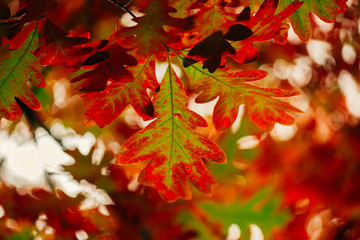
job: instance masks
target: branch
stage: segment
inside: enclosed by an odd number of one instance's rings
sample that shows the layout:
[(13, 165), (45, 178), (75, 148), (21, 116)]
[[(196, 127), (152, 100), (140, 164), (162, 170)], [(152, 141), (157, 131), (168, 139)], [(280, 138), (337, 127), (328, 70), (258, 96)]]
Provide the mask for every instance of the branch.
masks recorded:
[(59, 143), (60, 147), (61, 146), (64, 150), (65, 148), (62, 142), (62, 139), (60, 139), (53, 135), (50, 130), (37, 115), (34, 110), (33, 110), (23, 103), (19, 98), (15, 97), (15, 100), (21, 109), (27, 120), (33, 129), (34, 130), (39, 127), (43, 128), (55, 141)]
[(136, 16), (126, 7), (131, 1), (130, 2), (126, 4), (120, 3), (115, 0), (107, 0), (118, 6), (119, 8), (124, 10), (128, 13), (134, 18), (136, 18)]

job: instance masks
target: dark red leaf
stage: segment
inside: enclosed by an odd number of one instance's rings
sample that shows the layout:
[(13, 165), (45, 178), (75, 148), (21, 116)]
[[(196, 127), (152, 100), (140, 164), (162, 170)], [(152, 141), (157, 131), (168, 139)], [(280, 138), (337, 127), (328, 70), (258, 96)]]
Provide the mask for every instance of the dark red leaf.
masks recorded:
[(91, 66), (103, 61), (109, 57), (109, 53), (108, 52), (104, 52), (100, 51), (96, 53), (87, 58), (82, 64), (82, 66)]
[(23, 17), (19, 21), (12, 25), (8, 30), (8, 32), (6, 36), (10, 39), (12, 39), (17, 33), (21, 31), (25, 24), (34, 21), (44, 18), (46, 15), (46, 11), (54, 9), (57, 7), (57, 1), (55, 0), (21, 0), (20, 2), (20, 6), (21, 10), (20, 11), (16, 13), (14, 17)]
[[(225, 53), (231, 54), (235, 54), (236, 52), (229, 42), (227, 42), (222, 33), (222, 31), (217, 31), (206, 38), (197, 44), (189, 51), (188, 56), (194, 57), (194, 60), (199, 61), (203, 61), (203, 68), (208, 69), (211, 73), (221, 66), (223, 62), (223, 57)], [(188, 62), (184, 62), (184, 67), (190, 66)]]
[(31, 31), (33, 31), (36, 24), (35, 22), (28, 24), (21, 29), (21, 31), (16, 34), (11, 40), (5, 37), (6, 38), (3, 38), (2, 44), (8, 44), (10, 45), (10, 49), (13, 50), (18, 48), (24, 43)]
[(236, 21), (246, 21), (250, 19), (251, 11), (250, 12), (250, 7), (245, 7), (247, 8), (244, 8), (242, 12), (237, 16)]
[(88, 38), (82, 37), (70, 37), (68, 32), (64, 31), (49, 20), (46, 20), (42, 30), (40, 33), (40, 47), (36, 50), (35, 55), (40, 58), (40, 62), (44, 65), (50, 65), (54, 66), (63, 65), (70, 71), (74, 71), (78, 70), (81, 66), (82, 61), (87, 58), (87, 54), (91, 54), (94, 48), (83, 44), (91, 42)]
[(57, 0), (21, 0), (20, 2), (20, 6), (21, 10), (14, 16), (20, 16), (24, 14), (24, 16), (21, 20), (21, 25), (23, 25), (26, 23), (34, 21), (45, 17), (46, 15), (46, 11), (54, 9), (57, 7)]
[(130, 82), (134, 79), (132, 74), (124, 66), (134, 66), (138, 63), (136, 59), (132, 56), (126, 53), (130, 50), (125, 48), (119, 43), (114, 38), (111, 43), (102, 49), (102, 56), (108, 55), (108, 57), (102, 61), (98, 63), (95, 61), (91, 62), (89, 59), (86, 65), (91, 65), (93, 69), (78, 76), (73, 79), (72, 78), (72, 82), (77, 82), (82, 80), (86, 80), (76, 88), (84, 92), (97, 92), (102, 91), (106, 88), (107, 84), (110, 79), (116, 82), (124, 83), (125, 82)]
[(4, 1), (0, 0), (0, 19), (7, 19), (9, 18), (11, 13), (9, 8), (7, 4)]
[(239, 24), (235, 24), (231, 26), (229, 30), (224, 36), (225, 39), (227, 40), (234, 41), (238, 41), (243, 40), (250, 37), (253, 33), (249, 28), (243, 25)]

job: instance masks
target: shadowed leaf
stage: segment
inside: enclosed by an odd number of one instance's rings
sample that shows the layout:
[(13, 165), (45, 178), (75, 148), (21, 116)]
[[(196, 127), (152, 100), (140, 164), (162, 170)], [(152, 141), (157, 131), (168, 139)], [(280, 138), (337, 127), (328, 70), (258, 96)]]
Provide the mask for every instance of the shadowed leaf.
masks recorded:
[[(223, 62), (223, 57), (227, 54), (235, 54), (235, 49), (231, 45), (224, 37), (221, 31), (217, 31), (197, 44), (189, 51), (188, 56), (195, 57), (191, 62), (199, 61), (203, 61), (203, 68), (208, 69), (211, 73), (221, 66)], [(183, 63), (184, 67), (188, 67), (190, 65), (186, 62)]]
[(8, 6), (4, 1), (0, 0), (0, 19), (7, 19), (10, 17), (11, 11), (10, 13), (10, 8)]
[(133, 66), (137, 65), (137, 61), (132, 55), (126, 54), (130, 49), (125, 48), (111, 35), (109, 43), (104, 47), (99, 55), (92, 56), (94, 59), (86, 59), (84, 64), (89, 66), (93, 69), (82, 74), (72, 79), (71, 82), (76, 82), (84, 80), (77, 88), (81, 91), (86, 92), (96, 92), (103, 91), (106, 87), (110, 79), (114, 82), (121, 83), (129, 82), (133, 80), (133, 76), (124, 66)]
[(32, 65), (37, 59), (30, 53), (36, 49), (36, 39), (39, 38), (35, 29), (21, 47), (16, 50), (10, 52), (8, 56), (2, 57), (0, 67), (1, 76), (0, 79), (0, 118), (4, 117), (10, 120), (18, 120), (21, 116), (22, 113), (20, 108), (16, 102), (15, 97), (19, 98), (20, 100), (30, 108), (36, 110), (41, 108), (40, 103), (28, 87), (27, 83), (28, 81), (38, 87), (45, 87), (45, 83), (43, 77), (37, 69)]
[(47, 19), (42, 30), (40, 33), (40, 47), (36, 50), (35, 54), (39, 57), (42, 64), (46, 66), (50, 65), (54, 66), (63, 65), (70, 71), (77, 71), (81, 66), (81, 64), (93, 50), (93, 48), (83, 44), (89, 43), (91, 41), (87, 38), (83, 37), (68, 37), (69, 33), (63, 30)]

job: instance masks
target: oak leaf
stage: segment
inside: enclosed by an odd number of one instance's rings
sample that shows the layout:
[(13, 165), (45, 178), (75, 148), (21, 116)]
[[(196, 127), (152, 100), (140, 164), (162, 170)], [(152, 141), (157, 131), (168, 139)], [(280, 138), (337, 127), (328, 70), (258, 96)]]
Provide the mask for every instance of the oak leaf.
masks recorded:
[(88, 56), (93, 50), (93, 48), (85, 44), (90, 42), (89, 38), (83, 37), (72, 37), (68, 35), (71, 34), (63, 30), (47, 19), (44, 24), (42, 31), (40, 33), (40, 44), (39, 48), (35, 51), (36, 56), (40, 58), (41, 64), (45, 66), (50, 65), (54, 66), (63, 65), (70, 71), (76, 71), (80, 69), (82, 63)]
[(150, 98), (146, 90), (148, 88), (154, 91), (158, 90), (158, 83), (155, 76), (155, 63), (151, 56), (145, 61), (140, 60), (137, 66), (129, 67), (128, 70), (134, 75), (134, 79), (130, 81), (126, 81), (122, 80), (118, 81), (111, 81), (104, 91), (84, 94), (83, 97), (89, 99), (94, 99), (94, 102), (86, 113), (87, 121), (95, 121), (99, 127), (104, 127), (116, 119), (129, 104), (132, 105), (136, 112), (145, 120), (149, 120), (153, 118), (154, 112), (154, 108)]
[(135, 1), (136, 6), (139, 8), (139, 12), (144, 13), (145, 16), (133, 18), (132, 20), (138, 24), (132, 27), (123, 27), (118, 30), (117, 37), (122, 38), (124, 46), (126, 46), (132, 49), (136, 49), (136, 54), (140, 57), (146, 57), (154, 54), (159, 57), (164, 57), (164, 49), (161, 44), (171, 45), (180, 41), (180, 37), (179, 34), (191, 27), (190, 19), (186, 18), (187, 19), (176, 18), (169, 15), (174, 12), (175, 14), (176, 10), (168, 5), (167, 1), (163, 0), (148, 0), (146, 1)]
[(275, 98), (282, 97), (288, 97), (300, 94), (296, 91), (279, 89), (275, 88), (263, 88), (249, 84), (249, 82), (259, 80), (267, 76), (267, 72), (260, 70), (250, 70), (233, 72), (229, 72), (230, 67), (218, 69), (215, 73), (211, 74), (204, 72), (191, 63), (191, 67), (186, 69), (188, 74), (189, 88), (191, 92), (200, 93), (195, 99), (196, 103), (205, 103), (220, 97), (214, 108), (213, 121), (217, 129), (225, 129), (231, 126), (234, 122), (238, 114), (239, 106), (244, 104), (251, 120), (258, 126), (263, 129), (268, 130), (272, 129), (276, 122), (284, 124), (292, 124), (295, 119), (286, 113), (288, 111), (299, 112), (299, 110), (288, 103), (281, 101)]
[(192, 195), (187, 182), (188, 179), (199, 191), (208, 194), (212, 193), (212, 188), (217, 182), (205, 165), (204, 161), (212, 161), (223, 164), (226, 160), (224, 152), (213, 142), (208, 138), (196, 132), (195, 128), (207, 126), (206, 121), (200, 116), (186, 107), (188, 99), (184, 91), (182, 84), (177, 76), (174, 75), (170, 65), (161, 84), (161, 90), (154, 97), (155, 116), (157, 119), (131, 137), (122, 145), (121, 152), (117, 157), (118, 164), (127, 164), (147, 161), (147, 164), (140, 174), (139, 178), (139, 182), (144, 185), (155, 186), (161, 196), (168, 201), (173, 201), (180, 197), (181, 198), (189, 199)]
[(25, 104), (32, 109), (36, 110), (42, 108), (38, 100), (27, 85), (28, 80), (35, 86), (40, 87), (45, 87), (45, 82), (41, 73), (32, 64), (38, 59), (31, 53), (37, 48), (36, 43), (38, 36), (35, 28), (23, 45), (14, 51), (10, 51), (8, 56), (3, 56), (1, 60), (0, 69), (1, 76), (0, 79), (0, 118), (4, 117), (10, 120), (17, 120), (21, 117), (22, 111), (16, 102), (16, 98), (20, 99)]
[(122, 43), (121, 43), (112, 35), (109, 40), (109, 44), (108, 44), (100, 51), (91, 56), (81, 64), (87, 68), (94, 68), (91, 70), (83, 73), (76, 77), (71, 80), (71, 82), (76, 82), (84, 80), (77, 88), (81, 91), (86, 92), (96, 92), (103, 91), (106, 87), (109, 80), (122, 83), (125, 82), (129, 82), (133, 80), (133, 76), (124, 66), (134, 66), (138, 63), (136, 59), (131, 55), (127, 53), (130, 49), (124, 48)]
[(250, 9), (245, 8), (239, 15), (236, 20), (239, 21), (253, 31), (253, 35), (246, 41), (252, 42), (261, 41), (266, 41), (274, 38), (287, 32), (289, 28), (289, 24), (282, 22), (291, 15), (298, 9), (302, 6), (303, 2), (296, 0), (288, 4), (283, 10), (278, 13), (276, 13), (278, 6), (278, 0), (265, 0), (260, 7), (253, 16), (250, 16), (249, 19), (245, 20), (243, 12), (247, 15), (247, 13)]
[[(196, 239), (205, 240), (221, 239), (221, 237), (226, 235), (230, 226), (235, 223), (237, 224), (241, 231), (241, 235), (243, 239), (251, 239), (255, 235), (254, 232), (250, 231), (250, 227), (253, 223), (261, 229), (262, 234), (266, 239), (270, 238), (273, 228), (284, 226), (291, 217), (289, 209), (281, 207), (281, 195), (272, 193), (270, 187), (259, 191), (245, 202), (241, 201), (237, 199), (230, 202), (203, 201), (198, 203), (195, 207), (188, 209), (181, 214), (179, 219), (185, 227), (187, 229), (192, 229), (196, 225), (199, 234)], [(271, 222), (267, 220), (271, 218)]]
[(251, 9), (247, 7), (237, 16), (236, 20), (253, 31), (253, 35), (246, 39), (235, 43), (233, 45), (236, 50), (236, 54), (232, 55), (231, 57), (240, 63), (246, 63), (255, 60), (259, 54), (257, 49), (253, 46), (253, 42), (261, 42), (273, 39), (283, 44), (287, 39), (287, 32), (290, 26), (284, 21), (302, 6), (303, 2), (296, 0), (293, 2), (288, 4), (283, 10), (276, 13), (278, 6), (278, 0), (264, 0), (263, 2), (255, 14), (251, 15)]
[(235, 49), (232, 46), (227, 40), (235, 41), (239, 41), (247, 38), (252, 35), (252, 31), (244, 25), (239, 24), (235, 24), (230, 27), (229, 31), (224, 35), (221, 30), (215, 32), (195, 45), (188, 53), (186, 60), (183, 64), (185, 68), (189, 66), (188, 61), (194, 63), (198, 61), (203, 61), (203, 68), (208, 70), (212, 73), (218, 68), (223, 65), (225, 61), (224, 58), (228, 55), (232, 55), (236, 53)]
[[(278, 0), (265, 0), (253, 16), (251, 16), (250, 7), (245, 8), (237, 17), (234, 21), (242, 22), (234, 24), (228, 20), (222, 25), (222, 29), (228, 29), (224, 35), (221, 30), (216, 31), (195, 45), (189, 52), (187, 56), (187, 61), (183, 63), (184, 67), (188, 66), (188, 62), (194, 63), (200, 60), (204, 62), (203, 68), (207, 68), (212, 73), (218, 68), (225, 65), (225, 57), (230, 56), (240, 63), (244, 63), (252, 61), (258, 56), (258, 51), (251, 43), (258, 41), (266, 41), (287, 33), (289, 25), (282, 22), (300, 7), (302, 3), (296, 1), (279, 13), (275, 14), (278, 4)], [(216, 5), (212, 5), (211, 20), (216, 16)], [(212, 31), (216, 28), (216, 25), (212, 26), (213, 23), (210, 23), (208, 28)], [(231, 15), (225, 11), (222, 11), (224, 15)]]
[[(307, 41), (311, 39), (312, 33), (312, 28), (310, 18), (310, 13), (314, 13), (316, 15), (322, 20), (326, 22), (333, 22), (336, 20), (336, 16), (344, 12), (346, 8), (346, 0), (319, 0), (315, 1), (311, 0), (303, 0), (304, 3), (302, 7), (296, 11), (296, 13), (289, 16), (289, 18), (296, 34), (297, 34), (302, 41)], [(291, 0), (281, 0), (280, 3), (283, 7), (291, 2)]]
[(55, 9), (57, 6), (57, 0), (20, 0), (19, 3), (20, 11), (19, 11), (12, 17), (17, 18), (21, 18), (20, 20), (16, 22), (16, 24), (11, 26), (8, 30), (7, 37), (11, 40), (17, 33), (21, 31), (25, 24), (42, 19), (46, 16), (46, 12), (50, 10)]

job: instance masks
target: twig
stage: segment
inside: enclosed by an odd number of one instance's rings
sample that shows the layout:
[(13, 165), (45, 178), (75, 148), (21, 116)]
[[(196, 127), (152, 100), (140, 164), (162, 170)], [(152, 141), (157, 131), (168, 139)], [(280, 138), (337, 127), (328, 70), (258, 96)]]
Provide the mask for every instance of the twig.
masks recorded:
[(130, 1), (126, 4), (120, 3), (115, 0), (107, 0), (109, 1), (116, 5), (120, 8), (124, 10), (128, 13), (134, 18), (136, 18), (136, 17), (126, 6), (132, 1)]

